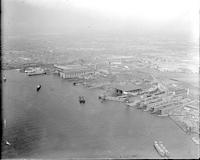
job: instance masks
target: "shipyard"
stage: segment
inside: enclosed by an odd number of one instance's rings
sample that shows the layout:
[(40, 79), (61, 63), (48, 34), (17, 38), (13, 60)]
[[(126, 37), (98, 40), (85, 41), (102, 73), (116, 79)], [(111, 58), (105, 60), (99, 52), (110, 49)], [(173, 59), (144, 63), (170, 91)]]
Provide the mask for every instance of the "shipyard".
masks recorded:
[[(65, 80), (56, 73), (45, 75), (29, 76), (25, 73), (14, 70), (3, 71), (7, 79), (4, 86), (5, 96), (3, 100), (6, 107), (4, 128), (5, 126), (5, 133), (4, 137), (5, 143), (3, 154), (12, 157), (31, 157), (29, 156), (44, 158), (48, 156), (53, 157), (62, 156), (68, 158), (78, 158), (84, 156), (91, 158), (105, 156), (117, 158), (142, 158), (144, 157), (161, 158), (165, 155), (158, 146), (155, 150), (153, 145), (157, 145), (155, 141), (161, 141), (168, 151), (168, 156), (178, 158), (183, 157), (195, 157), (198, 146), (198, 130), (197, 111), (188, 112), (188, 108), (195, 103), (191, 99), (187, 98), (187, 90), (178, 95), (170, 92), (166, 93), (160, 90), (154, 86), (146, 90), (129, 88), (132, 90), (122, 91), (123, 90), (107, 86), (106, 89), (98, 88), (91, 88), (83, 82), (83, 76), (80, 80), (70, 78)], [(144, 112), (153, 104), (164, 111), (152, 114), (152, 111)], [(53, 147), (56, 146), (61, 150), (68, 146), (68, 150), (63, 153), (55, 153)], [(90, 146), (86, 146), (93, 152), (86, 151), (82, 152), (78, 149), (86, 144)], [(20, 126), (28, 128), (20, 132)], [(20, 141), (23, 141), (24, 148), (20, 147)], [(11, 126), (18, 126), (14, 132)], [(75, 154), (70, 150), (75, 148), (77, 150)], [(70, 137), (70, 141), (65, 141), (66, 137)], [(142, 153), (136, 146), (142, 147)], [(73, 86), (74, 81), (80, 85)], [(178, 106), (176, 103), (179, 98), (180, 100)], [(162, 108), (171, 108), (166, 111)], [(33, 121), (37, 116), (37, 122)], [(179, 145), (179, 149), (173, 146)], [(20, 100), (23, 96), (25, 101)], [(36, 139), (29, 139), (34, 136)], [(12, 92), (12, 97), (8, 95)], [(118, 118), (123, 118), (123, 122)], [(139, 145), (134, 146), (135, 142)], [(163, 117), (158, 115), (167, 115)], [(180, 114), (184, 116), (175, 116)], [(99, 133), (97, 138), (95, 134)], [(111, 128), (114, 124), (115, 128)], [(53, 131), (53, 135), (49, 134)], [(60, 138), (56, 138), (59, 134)], [(122, 139), (126, 134), (126, 138)], [(49, 153), (54, 151), (54, 154)], [(49, 148), (50, 143), (52, 147)]]

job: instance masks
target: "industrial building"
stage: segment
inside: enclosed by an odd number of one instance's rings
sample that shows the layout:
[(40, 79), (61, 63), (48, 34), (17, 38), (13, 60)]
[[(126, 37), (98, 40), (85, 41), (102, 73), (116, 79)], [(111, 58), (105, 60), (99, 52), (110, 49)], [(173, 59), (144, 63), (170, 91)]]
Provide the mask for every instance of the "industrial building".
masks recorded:
[(95, 70), (90, 68), (78, 65), (72, 65), (62, 66), (54, 65), (54, 66), (56, 69), (56, 71), (55, 71), (60, 77), (64, 79), (77, 78), (83, 78), (83, 76), (90, 75), (91, 75), (95, 74)]

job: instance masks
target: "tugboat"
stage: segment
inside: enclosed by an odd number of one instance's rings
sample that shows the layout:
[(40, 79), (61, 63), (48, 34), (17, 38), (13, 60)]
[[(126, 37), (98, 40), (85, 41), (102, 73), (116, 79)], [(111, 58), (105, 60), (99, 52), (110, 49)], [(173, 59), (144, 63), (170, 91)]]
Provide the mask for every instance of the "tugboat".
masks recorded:
[(36, 89), (37, 91), (37, 92), (41, 89), (41, 85), (39, 84)]
[(75, 86), (77, 86), (77, 83), (75, 82), (72, 84)]
[(154, 144), (154, 146), (157, 151), (161, 157), (169, 157), (169, 153), (167, 149), (165, 147), (161, 141), (155, 141)]
[(80, 104), (84, 104), (85, 102), (85, 98), (83, 96), (79, 96), (79, 102)]

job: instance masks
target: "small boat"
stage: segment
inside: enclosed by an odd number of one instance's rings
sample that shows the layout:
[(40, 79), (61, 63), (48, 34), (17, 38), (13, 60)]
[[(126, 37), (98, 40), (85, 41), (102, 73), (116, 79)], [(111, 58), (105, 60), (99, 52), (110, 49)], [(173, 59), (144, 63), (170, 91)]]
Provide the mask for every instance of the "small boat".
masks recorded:
[(85, 102), (85, 98), (83, 96), (79, 96), (79, 102), (84, 104)]
[(6, 129), (6, 119), (4, 119), (4, 126)]
[(6, 140), (6, 145), (9, 145), (10, 147), (11, 143), (10, 143)]
[(36, 89), (37, 91), (37, 92), (41, 89), (41, 85), (38, 85)]
[(78, 86), (79, 84), (79, 82), (75, 82), (74, 81), (73, 86)]
[(106, 97), (105, 95), (98, 96), (98, 99), (101, 100), (101, 104), (102, 103), (106, 100), (105, 96)]
[(154, 144), (155, 149), (156, 149), (160, 156), (165, 157), (169, 157), (169, 153), (167, 149), (165, 147), (161, 141), (155, 141)]
[(192, 137), (193, 142), (198, 145), (200, 144), (199, 141), (200, 140), (196, 137)]
[(6, 82), (6, 80), (7, 80), (5, 76), (3, 76), (3, 81)]

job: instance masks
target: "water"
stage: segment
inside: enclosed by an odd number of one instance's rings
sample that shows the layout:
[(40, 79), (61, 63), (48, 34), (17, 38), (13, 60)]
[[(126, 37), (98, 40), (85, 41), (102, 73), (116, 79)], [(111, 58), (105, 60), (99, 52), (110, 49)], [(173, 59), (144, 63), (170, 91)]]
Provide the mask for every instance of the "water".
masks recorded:
[[(159, 158), (159, 156), (153, 147), (154, 140), (162, 140), (172, 157), (177, 158), (192, 158), (197, 156), (197, 148), (192, 141), (190, 136), (186, 134), (169, 119), (165, 117), (157, 117), (148, 113), (132, 108), (128, 108), (123, 104), (115, 102), (108, 102), (102, 103), (98, 100), (99, 90), (95, 90), (84, 88), (80, 86), (74, 86), (69, 82), (53, 75), (37, 76), (28, 77), (22, 73), (13, 70), (4, 72), (8, 80), (3, 83), (3, 118), (6, 119), (6, 126), (4, 129), (4, 137), (11, 145), (4, 145), (3, 156), (11, 158), (75, 158), (83, 157), (88, 158), (100, 157), (111, 158)], [(79, 104), (78, 99), (79, 94), (86, 97), (86, 104)], [(41, 90), (36, 93), (36, 85), (42, 84)]]

